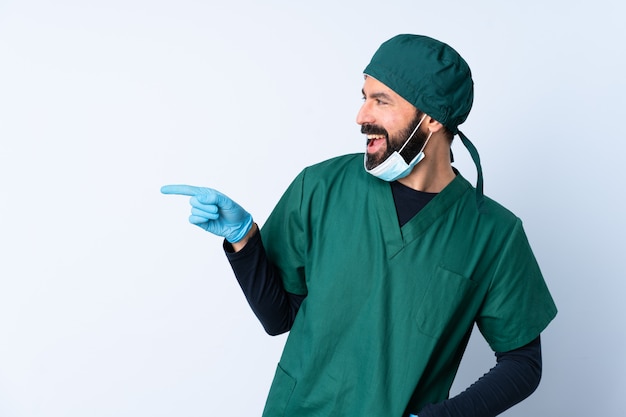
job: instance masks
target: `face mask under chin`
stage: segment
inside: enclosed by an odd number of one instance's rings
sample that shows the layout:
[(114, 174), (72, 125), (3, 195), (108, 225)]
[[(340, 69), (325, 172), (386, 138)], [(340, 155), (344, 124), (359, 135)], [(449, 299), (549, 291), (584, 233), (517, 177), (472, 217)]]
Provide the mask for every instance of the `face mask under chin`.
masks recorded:
[[(427, 115), (424, 114), (413, 130), (409, 137), (400, 148), (399, 150), (394, 150), (381, 162), (372, 168), (368, 168), (372, 163), (371, 159), (366, 152), (364, 156), (364, 167), (367, 172), (383, 180), (390, 182), (405, 177), (412, 171), (413, 167), (423, 159), (424, 155), (423, 151), (432, 133), (427, 137), (418, 153), (407, 163), (400, 153), (405, 149), (418, 131), (419, 127)], [(389, 153), (389, 140), (387, 140), (388, 148)]]

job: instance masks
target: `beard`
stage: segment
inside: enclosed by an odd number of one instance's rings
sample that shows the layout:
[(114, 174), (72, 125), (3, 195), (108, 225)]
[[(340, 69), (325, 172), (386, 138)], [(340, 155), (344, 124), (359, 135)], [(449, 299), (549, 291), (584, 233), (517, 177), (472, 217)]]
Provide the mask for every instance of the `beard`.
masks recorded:
[[(424, 113), (418, 112), (409, 125), (398, 134), (390, 137), (386, 129), (379, 126), (366, 124), (361, 126), (361, 133), (366, 134), (384, 135), (386, 143), (386, 148), (383, 153), (367, 154), (366, 163), (366, 168), (370, 170), (381, 164), (392, 154), (396, 151), (399, 151), (419, 124)], [(402, 151), (401, 156), (408, 164), (421, 150), (427, 139), (427, 134), (417, 129), (411, 139), (406, 145)]]

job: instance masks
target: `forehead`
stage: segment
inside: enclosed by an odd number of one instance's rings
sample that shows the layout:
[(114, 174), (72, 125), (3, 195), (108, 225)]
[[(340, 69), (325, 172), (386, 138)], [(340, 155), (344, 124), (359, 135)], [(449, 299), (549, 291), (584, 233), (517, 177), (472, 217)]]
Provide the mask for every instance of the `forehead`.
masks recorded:
[(385, 97), (400, 105), (414, 107), (411, 103), (406, 100), (389, 87), (383, 83), (372, 77), (368, 75), (365, 75), (365, 78), (362, 91), (365, 97)]
[(382, 92), (391, 95), (399, 96), (398, 94), (381, 82), (371, 76), (365, 75), (364, 78), (363, 90), (367, 90), (369, 92)]

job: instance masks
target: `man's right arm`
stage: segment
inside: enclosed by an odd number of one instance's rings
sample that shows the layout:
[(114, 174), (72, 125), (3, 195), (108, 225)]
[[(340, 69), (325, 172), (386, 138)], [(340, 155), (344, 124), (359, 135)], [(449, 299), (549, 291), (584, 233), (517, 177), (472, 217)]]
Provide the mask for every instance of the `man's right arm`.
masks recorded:
[(251, 230), (242, 241), (232, 244), (225, 239), (224, 244), (224, 249), (238, 282), (243, 291), (250, 306), (268, 334), (273, 335), (281, 334), (290, 330), (300, 306), (306, 296), (289, 293), (283, 287), (278, 269), (271, 263), (266, 254), (258, 227), (254, 224)]
[(295, 319), (296, 314), (305, 296), (288, 293), (284, 288), (279, 271), (269, 260), (262, 243), (259, 231), (250, 214), (232, 199), (216, 190), (209, 188), (181, 184), (162, 186), (161, 193), (190, 196), (191, 214), (189, 222), (213, 234), (224, 237), (224, 248), (237, 279), (252, 309), (261, 322), (268, 334), (276, 335), (289, 331)]

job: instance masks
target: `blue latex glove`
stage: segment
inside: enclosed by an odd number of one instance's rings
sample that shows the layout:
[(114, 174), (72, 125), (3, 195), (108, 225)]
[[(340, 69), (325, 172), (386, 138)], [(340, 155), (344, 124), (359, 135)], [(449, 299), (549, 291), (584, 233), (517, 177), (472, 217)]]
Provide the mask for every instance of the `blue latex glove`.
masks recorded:
[(229, 243), (235, 243), (243, 239), (251, 229), (253, 222), (251, 215), (235, 202), (228, 197), (215, 190), (208, 188), (197, 187), (188, 185), (166, 185), (161, 188), (162, 194), (171, 194), (191, 196), (190, 203), (192, 207), (191, 214), (189, 218), (190, 223), (194, 224), (213, 234), (224, 237)]

